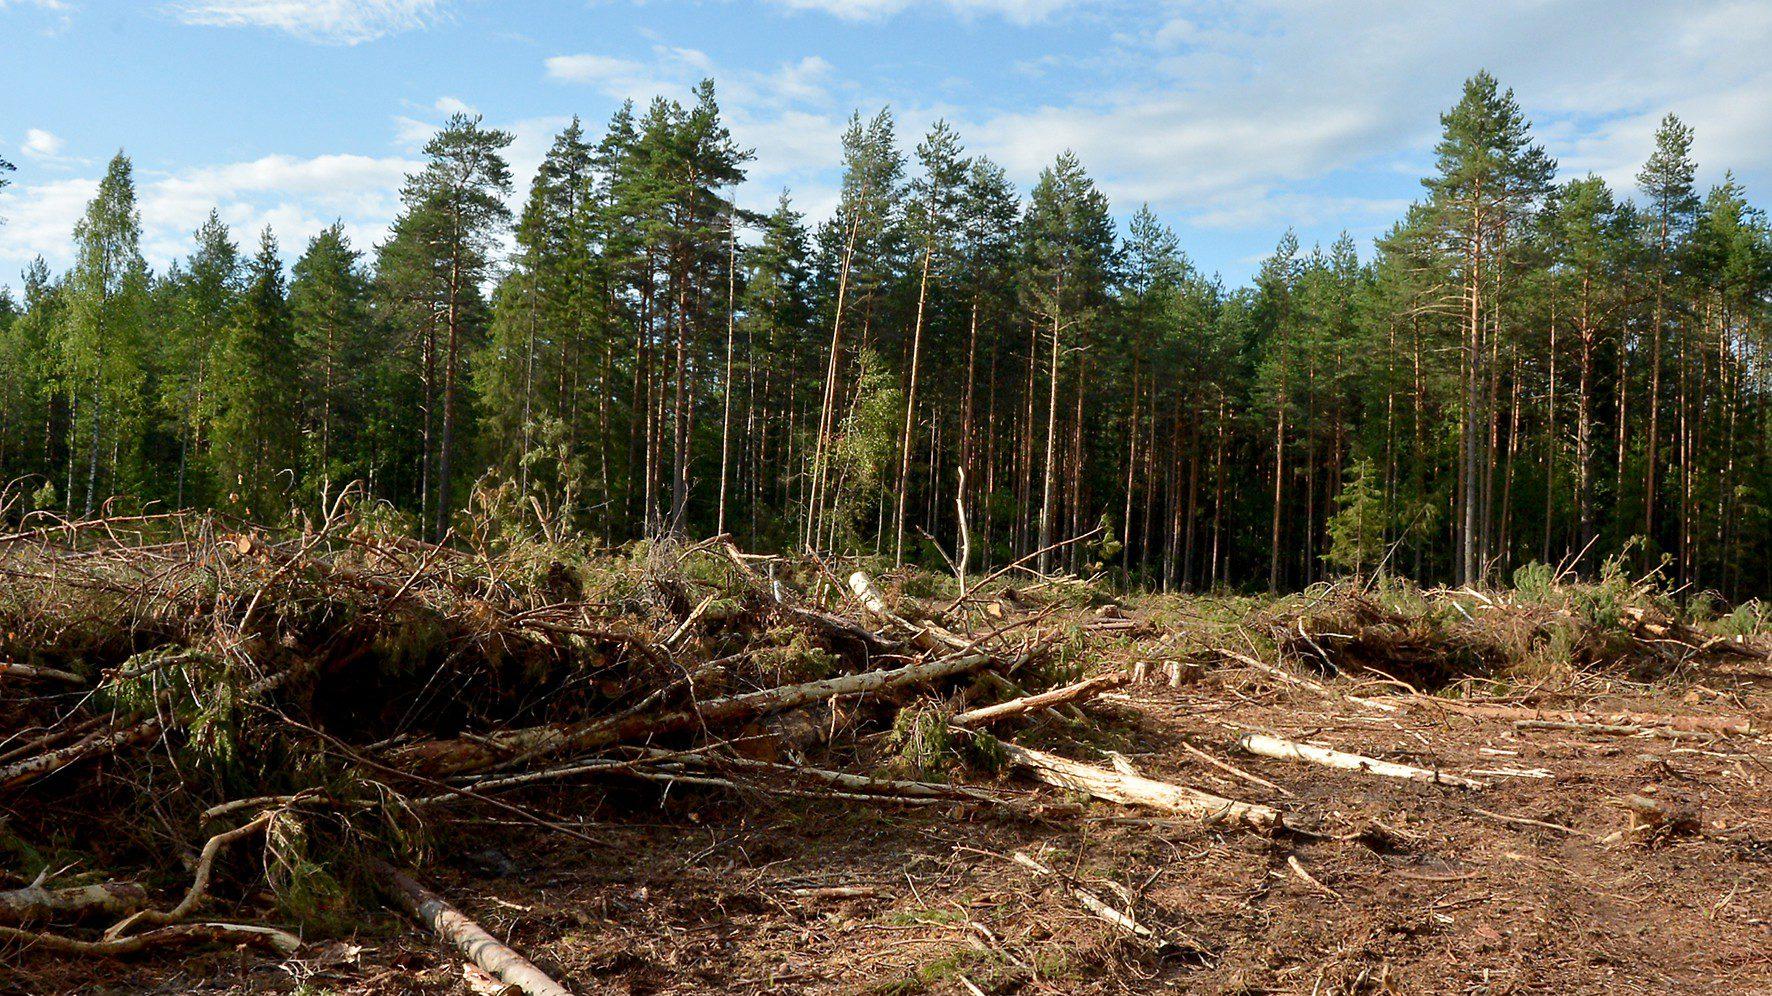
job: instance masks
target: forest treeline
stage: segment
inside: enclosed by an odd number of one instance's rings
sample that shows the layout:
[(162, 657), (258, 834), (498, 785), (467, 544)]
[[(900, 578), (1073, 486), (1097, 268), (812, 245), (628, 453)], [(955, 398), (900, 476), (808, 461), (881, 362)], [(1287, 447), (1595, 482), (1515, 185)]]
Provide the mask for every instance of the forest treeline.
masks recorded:
[(1024, 196), (1012, 178), (939, 122), (907, 152), (889, 112), (853, 117), (843, 137), (841, 198), (831, 218), (811, 227), (785, 194), (770, 214), (734, 207), (750, 153), (733, 142), (708, 81), (689, 100), (623, 106), (598, 136), (574, 123), (559, 134), (516, 213), (503, 132), (457, 115), (428, 143), (385, 242), (355, 247), (337, 224), (310, 240), (289, 270), (269, 229), (244, 248), (213, 213), (184, 260), (157, 274), (144, 262), (130, 160), (118, 154), (74, 233), (73, 265), (55, 274), (39, 258), (0, 306), (0, 471), (26, 507), (92, 515), (110, 500), (222, 508), (268, 520), (310, 514), (351, 481), (421, 534), (444, 535), (471, 500), (501, 504), (613, 543), (657, 534), (730, 532), (748, 547), (867, 551), (937, 567), (958, 546), (962, 506), (975, 570), (1088, 535), (1036, 558), (1048, 568), (1104, 569), (1130, 583), (1163, 588), (1296, 587), (1338, 572), (1386, 570), (1454, 582), (1501, 580), (1531, 561), (1596, 571), (1603, 559), (1737, 598), (1766, 593), (1772, 580), (1772, 390), (1767, 357), (1772, 234), (1735, 179), (1697, 189), (1690, 128), (1668, 115), (1631, 191), (1590, 176), (1561, 178), (1511, 94), (1480, 72), (1448, 112), (1422, 196), (1361, 261), (1350, 238), (1307, 249), (1288, 233), (1247, 287), (1232, 288), (1193, 267), (1173, 232), (1144, 207), (1122, 225), (1076, 156), (1060, 155)]

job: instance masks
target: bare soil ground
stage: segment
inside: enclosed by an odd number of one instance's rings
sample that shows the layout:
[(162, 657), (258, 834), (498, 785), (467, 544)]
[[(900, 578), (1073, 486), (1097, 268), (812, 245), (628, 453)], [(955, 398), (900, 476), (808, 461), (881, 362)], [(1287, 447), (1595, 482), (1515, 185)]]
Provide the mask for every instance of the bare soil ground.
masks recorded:
[[(1326, 697), (1229, 664), (1212, 666), (1180, 685), (1148, 680), (1092, 703), (1085, 727), (1046, 720), (1018, 738), (1099, 765), (1116, 752), (1143, 774), (1283, 808), (1293, 830), (1270, 836), (1096, 802), (1032, 819), (985, 809), (881, 806), (601, 785), (550, 788), (525, 798), (598, 844), (492, 818), (457, 823), (429, 883), (578, 994), (754, 993), (1772, 993), (1772, 742), (1763, 736), (1622, 736), (1348, 702), (1348, 681), (1330, 680)], [(111, 962), (4, 952), (0, 993), (492, 993), (498, 988), (464, 973), (462, 961), (390, 914), (282, 964), (256, 953), (208, 951)], [(1596, 678), (1559, 707), (1750, 717), (1761, 730), (1772, 717), (1772, 681), (1764, 660), (1683, 670), (1649, 684)], [(1235, 741), (1254, 731), (1483, 779), (1490, 787), (1473, 791), (1246, 755)], [(1633, 793), (1692, 808), (1697, 824), (1608, 839), (1630, 822), (1618, 800)], [(1133, 917), (1165, 943), (1137, 938), (1085, 909), (1070, 888), (1079, 886)], [(1020, 850), (1065, 878), (1039, 877), (1011, 857)], [(1267, 788), (1211, 764), (1186, 745), (1279, 788)], [(1098, 666), (1119, 665), (1110, 647)], [(1006, 773), (1001, 784), (1032, 788)]]

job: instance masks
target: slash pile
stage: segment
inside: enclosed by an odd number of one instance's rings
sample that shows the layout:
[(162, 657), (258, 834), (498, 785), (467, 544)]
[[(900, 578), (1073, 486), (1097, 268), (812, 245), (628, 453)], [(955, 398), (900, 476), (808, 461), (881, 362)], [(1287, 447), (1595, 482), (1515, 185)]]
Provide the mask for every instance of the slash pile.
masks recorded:
[[(983, 727), (1061, 708), (1123, 682), (1118, 674), (1031, 694), (1026, 684), (1052, 685), (1047, 643), (1014, 623), (967, 637), (899, 614), (866, 573), (823, 562), (748, 555), (723, 539), (601, 553), (489, 524), (447, 545), (416, 542), (342, 500), (324, 521), (277, 532), (212, 515), (170, 514), (40, 523), (0, 538), (0, 875), (0, 944), (82, 956), (124, 955), (181, 944), (238, 943), (288, 953), (342, 925), (367, 896), (379, 893), (468, 952), (487, 971), (530, 992), (551, 992), (547, 978), (400, 869), (423, 861), (455, 814), (496, 812), (548, 832), (587, 836), (523, 800), (526, 787), (591, 780), (611, 791), (656, 791), (659, 785), (912, 806), (984, 807), (1035, 819), (1074, 810), (1078, 793), (1271, 830), (1281, 821), (1275, 810), (1065, 759), (991, 738)], [(947, 782), (941, 756), (970, 758), (980, 769), (1015, 766), (1071, 796)]]

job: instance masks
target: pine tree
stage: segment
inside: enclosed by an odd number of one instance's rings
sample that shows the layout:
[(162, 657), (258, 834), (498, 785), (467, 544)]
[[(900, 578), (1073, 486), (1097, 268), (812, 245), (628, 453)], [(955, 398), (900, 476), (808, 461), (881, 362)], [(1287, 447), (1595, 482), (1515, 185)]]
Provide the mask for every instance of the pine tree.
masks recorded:
[(298, 382), (293, 322), (286, 294), (278, 245), (268, 226), (261, 235), (259, 250), (248, 265), (246, 279), (218, 365), (219, 407), (213, 433), (214, 456), (222, 487), (228, 491), (226, 504), (270, 522), (283, 517), (297, 458)]
[(312, 238), (293, 268), (289, 292), (290, 318), (301, 377), (299, 422), (303, 439), (304, 480), (324, 494), (335, 483), (364, 479), (373, 465), (364, 450), (362, 430), (368, 418), (370, 377), (376, 363), (378, 325), (371, 311), (371, 283), (341, 224), (336, 222)]
[(1044, 572), (1050, 564), (1056, 501), (1055, 487), (1060, 474), (1057, 447), (1062, 353), (1067, 349), (1084, 349), (1087, 328), (1106, 301), (1105, 294), (1115, 262), (1116, 239), (1105, 196), (1098, 191), (1073, 153), (1065, 152), (1043, 173), (1035, 186), (1023, 224), (1025, 270), (1024, 305), (1050, 337), (1049, 393), (1043, 478), (1038, 531), (1039, 567)]
[(456, 113), (425, 147), (426, 166), (408, 179), (402, 191), (403, 210), (377, 263), (378, 276), (402, 325), (415, 343), (422, 395), (422, 472), (419, 508), (428, 534), (441, 536), (450, 525), (456, 482), (455, 459), (465, 423), (462, 394), (465, 359), (477, 349), (485, 328), (485, 305), (479, 289), (490, 273), (498, 236), (511, 215), (503, 200), (510, 188), (509, 169), (501, 152), (514, 140), (508, 132), (484, 128), (480, 117)]
[(1440, 240), (1457, 261), (1454, 274), (1461, 288), (1464, 322), (1463, 402), (1458, 579), (1466, 584), (1480, 579), (1485, 569), (1477, 535), (1485, 509), (1479, 506), (1483, 480), (1490, 474), (1494, 454), (1486, 451), (1483, 428), (1490, 415), (1486, 388), (1484, 289), (1495, 273), (1502, 272), (1509, 236), (1547, 192), (1556, 166), (1540, 146), (1530, 143), (1530, 128), (1510, 90), (1504, 92), (1486, 70), (1467, 80), (1460, 103), (1440, 117), (1444, 133), (1435, 150), (1438, 175), (1423, 181), (1429, 192)]
[(1648, 540), (1644, 547), (1645, 567), (1657, 534), (1658, 477), (1660, 458), (1663, 359), (1669, 333), (1667, 298), (1676, 268), (1676, 255), (1680, 241), (1698, 204), (1694, 188), (1695, 166), (1690, 156), (1694, 132), (1676, 116), (1668, 113), (1656, 131), (1655, 150), (1637, 177), (1638, 186), (1651, 201), (1646, 217), (1653, 227), (1651, 264), (1655, 282), (1649, 331), (1651, 362), (1644, 471), (1642, 535)]
[(900, 213), (904, 159), (896, 144), (894, 119), (886, 108), (864, 123), (859, 113), (852, 116), (843, 136), (843, 176), (841, 196), (834, 216), (819, 230), (818, 248), (831, 329), (819, 420), (810, 467), (811, 481), (806, 513), (805, 545), (817, 549), (824, 528), (832, 524), (822, 516), (841, 484), (833, 478), (829, 461), (841, 429), (849, 346), (843, 338), (846, 321), (859, 314), (860, 330), (854, 352), (858, 357), (870, 348), (876, 309), (882, 304), (882, 293), (902, 258), (902, 229)]
[(916, 312), (911, 334), (904, 418), (899, 444), (900, 464), (897, 476), (894, 553), (895, 563), (902, 563), (907, 499), (911, 488), (911, 470), (925, 322), (929, 309), (932, 279), (939, 290), (950, 267), (951, 246), (957, 236), (958, 216), (968, 166), (957, 135), (945, 121), (938, 121), (915, 151), (921, 172), (907, 189), (907, 236), (916, 246), (920, 258)]

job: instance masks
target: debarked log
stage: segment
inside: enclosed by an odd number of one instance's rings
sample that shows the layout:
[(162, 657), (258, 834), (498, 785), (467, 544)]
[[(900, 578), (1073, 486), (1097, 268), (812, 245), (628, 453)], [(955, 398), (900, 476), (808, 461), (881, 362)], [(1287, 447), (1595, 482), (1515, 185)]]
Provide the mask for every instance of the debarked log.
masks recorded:
[(1127, 672), (1119, 671), (1089, 679), (1069, 685), (997, 704), (964, 711), (953, 716), (950, 720), (952, 724), (965, 727), (978, 727), (1006, 719), (1021, 716), (1053, 706), (1085, 700), (1109, 689), (1122, 686), (1129, 682), (1130, 676)]
[(1305, 744), (1266, 734), (1247, 734), (1239, 740), (1239, 746), (1248, 753), (1282, 760), (1299, 761), (1342, 770), (1359, 771), (1379, 776), (1449, 785), (1470, 789), (1487, 788), (1487, 783), (1475, 779), (1405, 764), (1385, 761), (1347, 752)]

